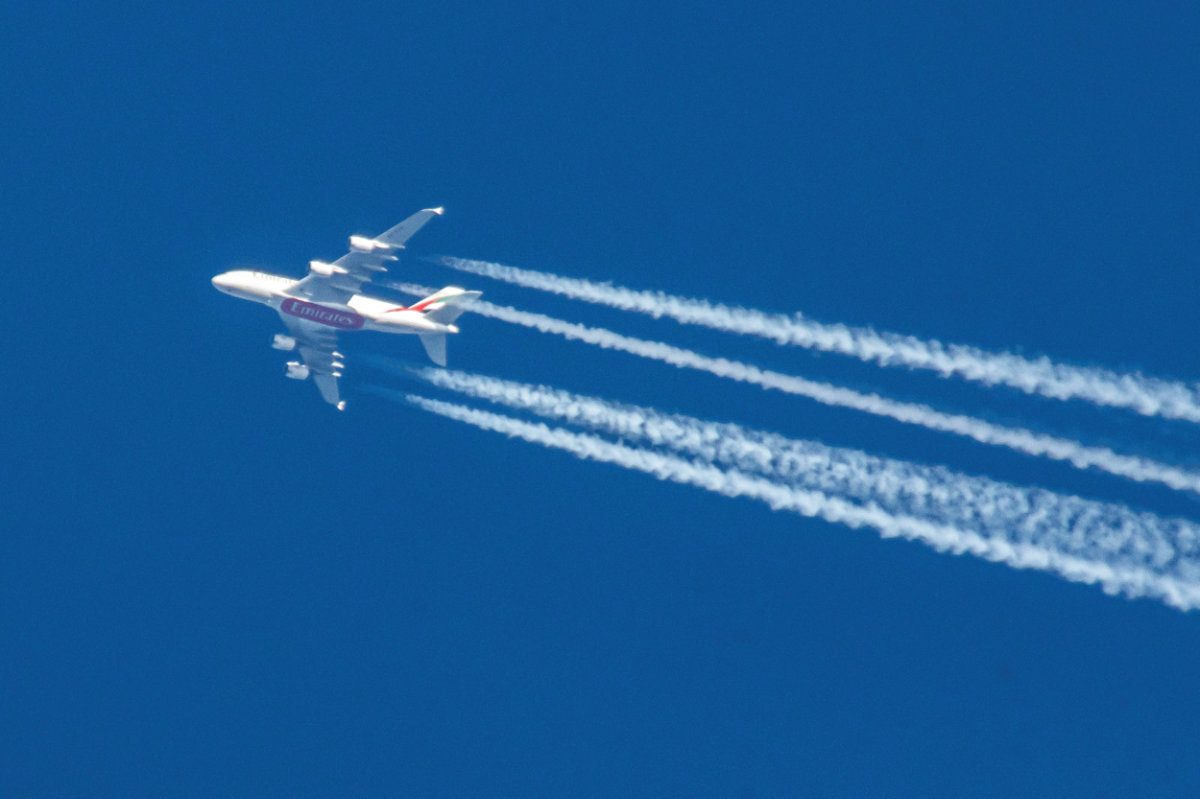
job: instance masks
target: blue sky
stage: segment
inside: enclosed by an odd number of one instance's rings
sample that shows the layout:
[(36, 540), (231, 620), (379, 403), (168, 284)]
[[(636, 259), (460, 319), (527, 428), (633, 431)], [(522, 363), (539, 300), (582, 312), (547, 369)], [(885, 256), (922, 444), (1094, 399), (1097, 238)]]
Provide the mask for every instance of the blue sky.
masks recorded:
[[(338, 416), (307, 386), (283, 379), (274, 316), (212, 291), (210, 276), (243, 265), (300, 276), (308, 260), (340, 256), (349, 233), (378, 233), (423, 206), (448, 208), (411, 243), (411, 253), (471, 257), (929, 337), (1193, 380), (1200, 162), (1200, 14), (1190, 4), (864, 3), (821, 5), (627, 3), (594, 7), (356, 4), (175, 6), (22, 4), (0, 11), (0, 199), (10, 287), (0, 594), (0, 793), (17, 796), (562, 796), (1156, 796), (1200, 791), (1197, 614), (836, 526), (576, 459), (381, 401), (360, 390), (369, 382), (407, 387), (353, 366), (355, 353), (422, 359), (415, 340), (366, 336), (347, 342), (349, 410)], [(1063, 467), (465, 316), (450, 364), (1009, 480), (1198, 520), (1193, 499)], [(473, 279), (409, 258), (395, 270), (400, 279), (464, 282), (494, 300), (869, 390), (1196, 463), (1194, 428), (981, 389), (606, 311)]]

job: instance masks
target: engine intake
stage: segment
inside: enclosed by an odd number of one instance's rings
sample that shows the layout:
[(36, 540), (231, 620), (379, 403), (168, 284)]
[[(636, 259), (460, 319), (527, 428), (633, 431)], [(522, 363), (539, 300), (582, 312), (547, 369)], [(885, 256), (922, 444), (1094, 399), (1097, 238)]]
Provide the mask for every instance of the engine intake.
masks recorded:
[(273, 349), (285, 351), (291, 351), (295, 349), (297, 345), (296, 341), (293, 337), (281, 334), (275, 334), (272, 344)]
[(303, 380), (309, 378), (309, 368), (305, 365), (297, 361), (287, 362), (286, 377), (298, 380)]

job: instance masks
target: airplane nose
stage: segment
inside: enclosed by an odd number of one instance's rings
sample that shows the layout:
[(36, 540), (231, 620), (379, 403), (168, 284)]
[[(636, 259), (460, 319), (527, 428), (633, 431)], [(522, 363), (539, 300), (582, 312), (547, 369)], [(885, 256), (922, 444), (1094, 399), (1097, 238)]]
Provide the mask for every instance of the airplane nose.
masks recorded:
[(228, 289), (231, 285), (231, 280), (226, 272), (225, 273), (214, 276), (211, 280), (213, 286), (219, 290), (224, 291)]

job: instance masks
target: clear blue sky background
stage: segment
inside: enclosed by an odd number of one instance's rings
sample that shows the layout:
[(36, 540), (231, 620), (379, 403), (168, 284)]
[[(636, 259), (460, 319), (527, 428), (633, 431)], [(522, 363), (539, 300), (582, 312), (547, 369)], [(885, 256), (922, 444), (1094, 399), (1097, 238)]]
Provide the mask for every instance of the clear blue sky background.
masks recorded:
[[(1193, 3), (1096, 3), (530, 4), (10, 3), (0, 14), (0, 214), (8, 286), (0, 534), (0, 793), (9, 796), (1200, 796), (1200, 619), (1153, 602), (1109, 598), (1097, 589), (795, 517), (517, 443), (355, 392), (374, 376), (352, 365), (355, 352), (421, 358), (413, 339), (347, 338), (349, 411), (333, 413), (309, 386), (285, 380), (271, 313), (214, 292), (211, 275), (241, 265), (300, 275), (309, 259), (338, 257), (350, 232), (377, 233), (422, 206), (448, 209), (412, 242), (412, 251), (480, 258), (986, 346), (1196, 379), (1195, 266), (1200, 255), (1200, 14)], [(468, 315), (451, 347), (452, 365), (594, 393), (1199, 518), (1195, 502), (565, 342)], [(1013, 418), (1194, 462), (1195, 431), (950, 384), (621, 315), (468, 280), (491, 298), (995, 419)], [(421, 283), (463, 279), (411, 258), (396, 272)]]

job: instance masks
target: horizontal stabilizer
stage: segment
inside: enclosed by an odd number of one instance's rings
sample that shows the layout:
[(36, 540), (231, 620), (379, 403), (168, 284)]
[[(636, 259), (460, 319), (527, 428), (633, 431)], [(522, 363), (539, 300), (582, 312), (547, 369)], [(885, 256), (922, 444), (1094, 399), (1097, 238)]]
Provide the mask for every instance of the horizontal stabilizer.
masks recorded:
[(432, 361), (437, 365), (445, 367), (447, 365), (446, 348), (446, 335), (441, 333), (421, 334), (420, 339), (427, 353)]

